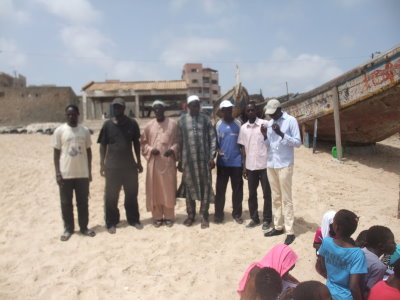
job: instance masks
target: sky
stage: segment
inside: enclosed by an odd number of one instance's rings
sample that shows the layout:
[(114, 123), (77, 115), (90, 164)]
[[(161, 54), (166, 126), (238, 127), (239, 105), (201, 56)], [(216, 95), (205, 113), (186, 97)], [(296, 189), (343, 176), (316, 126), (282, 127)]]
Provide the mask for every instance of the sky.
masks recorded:
[(261, 92), (266, 97), (275, 97), (286, 94), (286, 82), (290, 93), (306, 92), (369, 60), (373, 53), (386, 51), (400, 43), (400, 0), (287, 0), (283, 1), (265, 0), (54, 0), (0, 0), (0, 71), (11, 75), (20, 74), (26, 76), (28, 85), (54, 84), (58, 86), (71, 86), (77, 94), (81, 94), (82, 87), (91, 81), (119, 80), (123, 81), (180, 80), (184, 63), (199, 63), (218, 71), (222, 94), (235, 85), (238, 65), (240, 80), (252, 95)]

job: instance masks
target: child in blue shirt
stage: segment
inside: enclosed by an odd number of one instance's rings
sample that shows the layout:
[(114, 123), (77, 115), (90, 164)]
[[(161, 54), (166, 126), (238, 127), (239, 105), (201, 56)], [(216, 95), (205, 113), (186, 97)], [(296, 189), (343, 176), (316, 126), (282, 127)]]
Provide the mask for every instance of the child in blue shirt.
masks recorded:
[(318, 258), (323, 274), (327, 279), (327, 285), (334, 300), (362, 300), (362, 295), (360, 287), (361, 275), (367, 273), (367, 266), (365, 256), (361, 249), (355, 246), (354, 242), (351, 235), (357, 230), (358, 218), (353, 212), (343, 209), (336, 213), (333, 224), (333, 228), (337, 235), (336, 239), (327, 236), (323, 241), (321, 246), (318, 252), (319, 258)]

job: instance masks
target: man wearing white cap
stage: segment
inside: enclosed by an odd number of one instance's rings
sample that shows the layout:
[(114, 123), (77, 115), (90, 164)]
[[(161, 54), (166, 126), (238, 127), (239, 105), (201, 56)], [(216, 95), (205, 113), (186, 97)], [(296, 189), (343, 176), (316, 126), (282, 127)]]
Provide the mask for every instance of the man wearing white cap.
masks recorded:
[(264, 140), (268, 150), (267, 170), (272, 192), (272, 202), (274, 217), (274, 228), (269, 232), (264, 235), (268, 237), (283, 234), (285, 228), (286, 235), (285, 244), (289, 245), (294, 241), (295, 237), (293, 229), (294, 217), (292, 197), (292, 183), (294, 156), (294, 147), (300, 147), (301, 141), (299, 127), (296, 119), (281, 110), (281, 105), (279, 101), (275, 99), (270, 99), (265, 107), (265, 114), (270, 116), (271, 120), (267, 124), (267, 126), (262, 126), (261, 131), (264, 136)]
[(177, 139), (177, 122), (171, 118), (165, 117), (165, 103), (161, 100), (155, 100), (152, 105), (156, 118), (149, 122), (145, 127), (141, 137), (141, 146), (142, 154), (147, 161), (146, 182), (146, 203), (147, 211), (151, 211), (153, 219), (153, 224), (156, 228), (164, 224), (168, 227), (172, 227), (175, 220), (174, 208), (176, 203), (176, 188), (177, 184), (176, 173), (176, 158), (178, 150)]
[(225, 196), (228, 180), (231, 179), (232, 195), (232, 216), (235, 221), (240, 224), (243, 224), (242, 215), (243, 187), (242, 168), (242, 156), (239, 144), (237, 144), (238, 136), (240, 131), (241, 123), (232, 117), (233, 104), (228, 100), (223, 100), (219, 107), (223, 114), (223, 118), (217, 122), (216, 126), (217, 142), (217, 172), (216, 187), (215, 210), (215, 214), (214, 219), (215, 223), (222, 223), (224, 219)]
[(185, 197), (188, 216), (183, 225), (191, 226), (195, 220), (196, 208), (196, 200), (200, 201), (201, 229), (209, 228), (209, 205), (214, 199), (214, 193), (212, 187), (211, 169), (215, 167), (214, 159), (216, 146), (215, 130), (209, 118), (204, 114), (200, 114), (200, 100), (198, 96), (194, 95), (188, 97), (187, 101), (189, 110), (189, 114), (183, 114), (178, 121), (178, 146), (180, 152), (178, 166), (178, 170), (182, 172), (182, 183), (178, 193), (178, 197)]

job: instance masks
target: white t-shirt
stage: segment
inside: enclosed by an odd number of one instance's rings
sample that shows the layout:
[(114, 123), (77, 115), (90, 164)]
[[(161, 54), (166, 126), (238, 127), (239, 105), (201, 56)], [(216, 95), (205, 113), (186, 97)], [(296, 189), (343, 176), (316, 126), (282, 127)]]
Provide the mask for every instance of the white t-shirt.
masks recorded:
[(53, 135), (52, 147), (61, 151), (60, 164), (60, 170), (61, 174), (64, 179), (81, 178), (88, 178), (89, 176), (87, 150), (91, 145), (91, 139), (89, 130), (85, 127), (78, 124), (77, 127), (71, 127), (66, 123), (57, 128)]

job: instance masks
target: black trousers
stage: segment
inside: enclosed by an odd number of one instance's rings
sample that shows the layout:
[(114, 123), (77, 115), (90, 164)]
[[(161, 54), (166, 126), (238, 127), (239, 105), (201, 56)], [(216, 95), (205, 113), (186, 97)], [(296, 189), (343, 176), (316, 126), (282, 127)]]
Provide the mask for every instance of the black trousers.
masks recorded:
[(260, 170), (247, 170), (249, 197), (248, 202), (250, 217), (253, 221), (258, 222), (260, 221), (258, 213), (257, 189), (260, 182), (263, 192), (264, 205), (263, 206), (263, 222), (272, 222), (272, 211), (271, 194), (271, 190), (268, 179), (266, 169), (262, 169)]
[(118, 224), (120, 220), (120, 215), (118, 205), (119, 194), (121, 190), (122, 186), (125, 194), (125, 200), (124, 205), (126, 213), (126, 218), (129, 224), (133, 224), (139, 222), (140, 217), (137, 197), (138, 193), (138, 174), (137, 169), (106, 169), (105, 176), (105, 193), (104, 197), (105, 207), (105, 220), (107, 228), (109, 228)]
[(74, 232), (74, 224), (73, 201), (72, 202), (74, 190), (75, 192), (76, 203), (78, 215), (78, 221), (81, 231), (87, 230), (88, 220), (88, 204), (89, 186), (89, 182), (88, 178), (79, 178), (75, 179), (64, 179), (64, 185), (59, 187), (61, 204), (61, 209), (64, 226), (65, 231)]
[(240, 218), (242, 214), (243, 188), (242, 167), (231, 167), (217, 166), (216, 192), (215, 205), (215, 217), (220, 219), (224, 219), (224, 212), (226, 191), (229, 178), (231, 179), (232, 197), (232, 218)]

